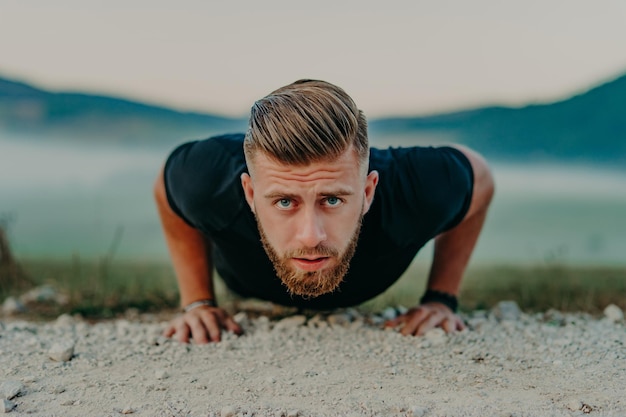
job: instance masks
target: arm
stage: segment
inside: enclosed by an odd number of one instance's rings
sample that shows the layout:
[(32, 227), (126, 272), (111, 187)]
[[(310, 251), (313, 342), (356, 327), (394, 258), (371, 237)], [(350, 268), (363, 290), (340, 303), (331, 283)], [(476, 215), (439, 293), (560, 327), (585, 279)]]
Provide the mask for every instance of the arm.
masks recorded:
[[(174, 268), (178, 283), (181, 297), (181, 305), (185, 306), (195, 301), (205, 299), (215, 300), (212, 277), (212, 265), (210, 257), (210, 244), (198, 230), (190, 226), (171, 209), (167, 200), (163, 172), (162, 170), (156, 180), (154, 187), (154, 195), (163, 230)], [(181, 342), (188, 342), (191, 335), (196, 343), (205, 343), (209, 341), (220, 341), (221, 328), (240, 334), (242, 329), (222, 308), (203, 306), (194, 309), (171, 321), (164, 332), (165, 336), (169, 337), (173, 336)]]
[[(428, 280), (428, 289), (438, 291), (457, 296), (463, 275), (475, 246), (484, 223), (489, 205), (494, 193), (494, 180), (485, 160), (477, 153), (465, 147), (456, 146), (469, 159), (474, 175), (474, 181), (472, 197), (469, 209), (464, 218), (457, 226), (439, 235), (435, 239), (434, 255)], [(445, 305), (435, 302), (429, 302), (411, 309), (407, 313), (388, 323), (391, 326), (403, 325), (400, 333), (420, 335), (435, 327), (441, 327), (447, 332), (464, 329), (464, 325), (460, 318)]]

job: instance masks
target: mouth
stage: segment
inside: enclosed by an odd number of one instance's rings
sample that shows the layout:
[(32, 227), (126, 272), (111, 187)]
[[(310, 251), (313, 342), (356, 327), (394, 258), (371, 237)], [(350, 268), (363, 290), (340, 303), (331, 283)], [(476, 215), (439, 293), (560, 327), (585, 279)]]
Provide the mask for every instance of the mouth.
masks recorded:
[(312, 271), (317, 271), (327, 266), (330, 261), (330, 257), (310, 257), (306, 258), (291, 258), (293, 262), (298, 269), (311, 272)]

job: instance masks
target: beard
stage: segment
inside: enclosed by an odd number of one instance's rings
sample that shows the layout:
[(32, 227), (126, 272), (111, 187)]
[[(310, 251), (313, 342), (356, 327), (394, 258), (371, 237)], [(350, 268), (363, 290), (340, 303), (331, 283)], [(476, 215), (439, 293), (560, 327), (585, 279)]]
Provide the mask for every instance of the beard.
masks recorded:
[[(278, 276), (291, 295), (297, 295), (307, 299), (334, 292), (342, 282), (349, 269), (350, 262), (355, 253), (361, 229), (364, 214), (361, 214), (354, 232), (342, 254), (336, 248), (320, 244), (313, 248), (302, 248), (289, 251), (280, 256), (270, 243), (257, 217), (256, 221), (262, 244)], [(338, 259), (338, 264), (332, 267), (315, 271), (302, 271), (290, 266), (289, 259), (302, 257), (312, 255), (323, 257), (330, 257)]]

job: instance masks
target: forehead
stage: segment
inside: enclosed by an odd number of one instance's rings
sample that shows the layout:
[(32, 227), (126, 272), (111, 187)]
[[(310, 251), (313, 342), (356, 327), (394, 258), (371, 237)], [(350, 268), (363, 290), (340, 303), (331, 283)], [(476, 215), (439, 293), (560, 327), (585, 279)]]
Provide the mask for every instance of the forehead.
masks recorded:
[(313, 185), (317, 183), (329, 183), (336, 182), (344, 184), (351, 183), (357, 184), (360, 178), (359, 160), (355, 150), (350, 148), (333, 160), (318, 161), (305, 165), (296, 165), (283, 163), (269, 157), (262, 152), (257, 153), (251, 163), (250, 174), (253, 181), (256, 185), (268, 187), (274, 185)]

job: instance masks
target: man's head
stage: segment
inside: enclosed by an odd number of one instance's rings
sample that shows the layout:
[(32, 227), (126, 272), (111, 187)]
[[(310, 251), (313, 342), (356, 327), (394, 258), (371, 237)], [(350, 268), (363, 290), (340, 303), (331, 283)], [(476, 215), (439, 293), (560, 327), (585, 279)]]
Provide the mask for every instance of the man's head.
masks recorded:
[(244, 150), (249, 169), (259, 151), (278, 162), (290, 165), (305, 165), (310, 163), (335, 159), (352, 145), (357, 154), (360, 165), (365, 167), (366, 172), (369, 153), (366, 118), (353, 101), (341, 88), (327, 82), (314, 80), (299, 80), (275, 91), (254, 103), (252, 107), (248, 130), (244, 142)]
[(290, 292), (307, 297), (314, 297), (335, 290), (345, 275), (356, 247), (362, 218), (371, 205), (378, 178), (377, 172), (368, 173), (369, 150), (366, 119), (350, 97), (341, 88), (322, 81), (301, 80), (277, 90), (253, 104), (249, 126), (244, 143), (244, 148), (249, 174), (242, 174), (242, 183), (247, 201), (255, 215), (265, 249), (273, 263), (277, 273)]

